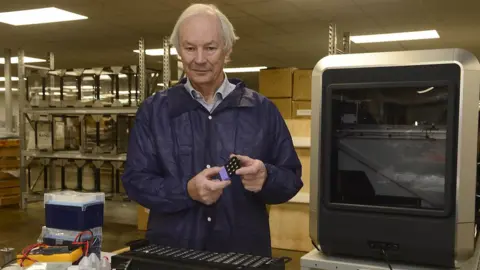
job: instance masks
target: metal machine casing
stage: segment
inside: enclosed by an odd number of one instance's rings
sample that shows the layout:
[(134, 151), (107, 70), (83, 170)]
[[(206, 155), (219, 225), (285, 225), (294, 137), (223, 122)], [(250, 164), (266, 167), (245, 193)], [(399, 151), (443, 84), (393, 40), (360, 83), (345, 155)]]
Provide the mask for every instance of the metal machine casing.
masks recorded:
[[(473, 254), (475, 238), (475, 207), (477, 148), (477, 137), (480, 82), (480, 64), (476, 57), (467, 51), (460, 49), (440, 49), (432, 50), (337, 55), (328, 56), (320, 60), (315, 67), (312, 74), (311, 161), (310, 214), (310, 237), (316, 245), (323, 249), (323, 244), (319, 237), (319, 226), (323, 209), (321, 166), (322, 158), (322, 107), (324, 103), (322, 93), (328, 85), (323, 84), (326, 70), (363, 69), (366, 73), (371, 68), (381, 68), (402, 67), (409, 68), (422, 66), (449, 65), (456, 64), (460, 68), (459, 99), (456, 170), (456, 184), (454, 198), (456, 202), (454, 211), (455, 217), (454, 252), (456, 262), (466, 260)], [(402, 214), (391, 214), (390, 217), (399, 218)], [(355, 227), (355, 222), (350, 225)]]

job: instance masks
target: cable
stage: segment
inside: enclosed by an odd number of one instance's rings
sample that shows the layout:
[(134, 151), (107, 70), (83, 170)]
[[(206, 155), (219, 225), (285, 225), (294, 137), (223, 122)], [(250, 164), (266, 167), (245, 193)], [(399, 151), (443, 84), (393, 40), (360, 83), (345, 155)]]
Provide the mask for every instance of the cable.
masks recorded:
[[(91, 230), (87, 230), (87, 231), (80, 232), (75, 238), (73, 242), (71, 243), (74, 245), (83, 245), (85, 249), (84, 250), (84, 256), (88, 256), (90, 247), (96, 242), (96, 238)], [(88, 233), (91, 235), (91, 239), (89, 240), (82, 241), (82, 237), (84, 233)]]
[(317, 251), (322, 252), (320, 250), (314, 242), (315, 241), (311, 240), (312, 245), (314, 246)]
[(385, 250), (383, 248), (381, 251), (384, 259), (385, 261), (388, 265), (390, 270), (393, 270), (388, 258), (388, 256)]

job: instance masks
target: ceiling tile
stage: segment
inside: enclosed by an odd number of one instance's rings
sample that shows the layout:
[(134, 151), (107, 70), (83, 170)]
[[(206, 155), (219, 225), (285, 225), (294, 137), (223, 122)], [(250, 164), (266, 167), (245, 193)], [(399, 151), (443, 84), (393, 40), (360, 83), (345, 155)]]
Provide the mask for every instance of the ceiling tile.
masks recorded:
[(384, 43), (375, 43), (361, 44), (361, 45), (366, 51), (371, 52), (378, 52), (397, 51), (402, 51), (406, 49), (399, 43), (397, 42), (386, 42)]
[(245, 16), (247, 17), (235, 18), (231, 18), (230, 20), (237, 32), (241, 36), (249, 36), (254, 37), (252, 36), (267, 35), (273, 35), (282, 33), (282, 30), (278, 28), (274, 25), (269, 24), (255, 17), (251, 16)]
[(236, 4), (239, 10), (241, 10), (246, 13), (257, 16), (257, 17), (268, 16), (271, 14), (282, 13), (294, 12), (298, 10), (296, 6), (287, 1), (281, 0), (266, 0), (261, 2), (255, 3)]
[(323, 34), (328, 35), (328, 29), (329, 21), (313, 20), (306, 20), (308, 21), (301, 22), (291, 21), (293, 22), (278, 23), (277, 25), (278, 29), (280, 29), (286, 34), (294, 34), (300, 32), (307, 32), (313, 35)]
[(291, 3), (304, 10), (322, 10), (330, 12), (338, 13), (342, 10), (346, 10), (351, 9), (356, 7), (354, 2), (350, 0), (285, 0)]

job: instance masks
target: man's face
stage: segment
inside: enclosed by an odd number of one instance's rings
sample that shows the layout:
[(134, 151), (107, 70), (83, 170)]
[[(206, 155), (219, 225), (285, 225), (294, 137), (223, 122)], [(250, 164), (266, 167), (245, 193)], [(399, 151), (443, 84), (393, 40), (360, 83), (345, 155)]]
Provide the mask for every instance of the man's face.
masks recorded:
[(180, 39), (180, 47), (179, 54), (181, 57), (185, 72), (190, 81), (195, 85), (210, 84), (220, 83), (223, 78), (223, 69), (225, 60), (230, 52), (226, 52), (224, 48), (224, 42), (221, 33), (221, 24), (215, 16), (211, 15), (196, 15), (187, 19), (181, 24), (179, 37)]

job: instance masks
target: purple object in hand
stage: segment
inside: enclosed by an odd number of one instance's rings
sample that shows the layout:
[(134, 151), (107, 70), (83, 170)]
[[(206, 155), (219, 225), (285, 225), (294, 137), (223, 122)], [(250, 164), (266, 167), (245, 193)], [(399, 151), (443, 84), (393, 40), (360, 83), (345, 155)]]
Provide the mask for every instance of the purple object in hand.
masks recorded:
[(222, 180), (228, 180), (230, 179), (226, 169), (227, 168), (223, 167), (222, 168), (219, 173), (221, 181)]

